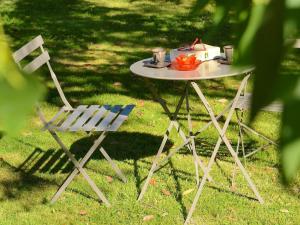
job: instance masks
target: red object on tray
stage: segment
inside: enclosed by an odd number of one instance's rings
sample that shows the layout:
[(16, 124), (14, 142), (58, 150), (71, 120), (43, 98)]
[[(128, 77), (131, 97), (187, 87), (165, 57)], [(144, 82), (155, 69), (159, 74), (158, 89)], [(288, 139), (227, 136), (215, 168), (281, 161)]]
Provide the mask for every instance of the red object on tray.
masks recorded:
[(202, 61), (197, 60), (195, 55), (191, 55), (189, 56), (182, 54), (181, 54), (177, 57), (176, 57), (175, 61), (172, 61), (172, 67), (178, 70), (186, 71), (190, 70), (194, 70), (201, 62)]

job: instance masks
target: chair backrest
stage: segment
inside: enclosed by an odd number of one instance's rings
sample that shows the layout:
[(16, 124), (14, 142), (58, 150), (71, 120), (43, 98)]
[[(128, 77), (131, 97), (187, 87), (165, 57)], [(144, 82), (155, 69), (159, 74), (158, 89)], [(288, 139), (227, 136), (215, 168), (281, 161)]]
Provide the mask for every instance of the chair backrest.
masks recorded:
[[(20, 69), (29, 74), (34, 72), (38, 69), (45, 64), (46, 64), (49, 70), (52, 79), (59, 94), (62, 101), (65, 105), (67, 107), (71, 109), (72, 109), (72, 107), (66, 98), (59, 83), (55, 74), (51, 66), (49, 61), (50, 57), (47, 51), (44, 50), (43, 46), (44, 42), (42, 37), (43, 36), (39, 35), (19, 49), (13, 53), (13, 57), (15, 61), (18, 65)], [(38, 49), (39, 47), (41, 51), (41, 54), (25, 66), (23, 68), (21, 65), (21, 61), (26, 57), (36, 50)]]
[(298, 48), (299, 50), (300, 46), (300, 39), (296, 39), (296, 41), (294, 45), (294, 48)]

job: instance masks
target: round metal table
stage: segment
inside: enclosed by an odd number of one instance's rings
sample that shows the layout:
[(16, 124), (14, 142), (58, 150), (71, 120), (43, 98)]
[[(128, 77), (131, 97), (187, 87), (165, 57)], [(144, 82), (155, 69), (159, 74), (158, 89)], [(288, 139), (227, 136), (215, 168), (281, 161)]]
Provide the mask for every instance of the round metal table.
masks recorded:
[[(161, 104), (171, 121), (156, 155), (144, 185), (139, 196), (138, 200), (141, 200), (147, 188), (153, 174), (171, 157), (183, 147), (185, 146), (192, 152), (196, 171), (197, 192), (184, 224), (188, 224), (190, 220), (206, 181), (212, 181), (209, 172), (214, 162), (222, 141), (226, 145), (235, 162), (238, 166), (244, 176), (259, 202), (263, 204), (263, 200), (245, 168), (240, 161), (236, 153), (226, 135), (226, 131), (233, 115), (238, 99), (242, 93), (246, 85), (247, 81), (254, 69), (252, 66), (240, 68), (234, 67), (229, 65), (221, 64), (216, 61), (212, 60), (201, 63), (195, 70), (189, 71), (179, 71), (168, 67), (162, 68), (152, 68), (143, 66), (148, 61), (151, 59), (143, 59), (131, 65), (130, 69), (132, 73), (143, 78), (147, 78), (145, 84), (149, 84), (149, 79), (154, 79), (180, 81), (185, 81), (186, 83), (184, 91), (177, 105), (175, 112), (172, 114), (166, 104), (166, 101), (160, 98), (156, 97), (157, 101)], [(215, 116), (212, 108), (205, 97), (199, 85), (194, 81), (201, 80), (214, 79), (235, 76), (241, 76), (244, 75), (241, 83), (233, 100), (219, 115)], [(207, 168), (198, 156), (196, 152), (194, 138), (211, 125), (213, 125), (216, 129), (219, 135), (219, 137), (209, 161)], [(193, 132), (188, 95), (188, 89), (190, 85), (195, 90), (211, 119), (208, 123), (196, 132)], [(169, 137), (170, 131), (174, 127), (183, 140), (183, 144), (178, 146), (175, 150), (169, 153), (166, 158), (160, 161), (160, 156)], [(185, 135), (176, 119), (184, 100), (186, 100), (186, 105), (189, 135)], [(228, 112), (226, 120), (222, 127), (218, 120), (224, 113)], [(203, 170), (204, 174), (200, 184), (198, 166)], [(158, 96), (151, 87), (150, 90), (154, 96)]]
[(245, 74), (252, 72), (254, 68), (252, 67), (236, 68), (229, 65), (221, 64), (216, 61), (212, 60), (201, 63), (195, 70), (189, 71), (180, 71), (172, 69), (168, 67), (162, 68), (156, 68), (144, 67), (144, 63), (152, 59), (145, 59), (137, 62), (131, 65), (130, 68), (131, 72), (137, 75), (142, 77), (154, 79), (169, 80), (186, 80), (192, 81), (196, 80), (220, 78)]

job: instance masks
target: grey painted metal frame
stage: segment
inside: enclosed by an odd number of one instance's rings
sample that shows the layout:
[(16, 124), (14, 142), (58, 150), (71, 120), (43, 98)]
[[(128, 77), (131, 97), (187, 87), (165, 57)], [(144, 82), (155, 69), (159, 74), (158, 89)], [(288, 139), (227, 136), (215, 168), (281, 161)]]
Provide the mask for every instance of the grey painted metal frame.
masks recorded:
[(239, 97), (250, 75), (249, 73), (243, 80), (241, 84), (233, 101), (223, 128), (221, 128), (217, 120), (211, 107), (198, 85), (194, 82), (192, 82), (192, 85), (211, 118), (213, 124), (219, 134), (219, 138), (216, 144), (213, 152), (208, 164), (207, 169), (202, 180), (201, 181), (189, 212), (184, 224), (188, 224), (196, 207), (198, 201), (202, 192), (204, 186), (207, 180), (207, 177), (211, 169), (214, 162), (220, 146), (222, 142), (226, 145), (235, 162), (238, 166), (253, 192), (260, 203), (264, 202), (257, 189), (255, 185), (251, 179), (248, 173), (240, 161), (236, 153), (233, 149), (226, 135), (227, 129), (232, 117)]
[[(239, 137), (238, 142), (242, 142), (242, 151), (244, 160), (245, 162), (245, 159), (264, 149), (268, 146), (273, 145), (277, 147), (278, 145), (277, 143), (264, 135), (258, 132), (244, 123), (243, 124), (243, 119), (244, 111), (250, 109), (251, 105), (251, 102), (252, 94), (246, 92), (246, 85), (244, 88), (244, 93), (240, 96), (239, 97), (238, 102), (236, 108), (236, 112), (238, 120), (239, 132)], [(247, 154), (245, 153), (243, 137), (243, 133), (247, 131), (263, 139), (267, 142), (267, 144), (260, 147)], [(281, 113), (283, 109), (283, 104), (279, 101), (275, 101), (270, 104), (262, 109), (262, 111), (275, 112)], [(297, 40), (288, 40), (294, 43), (293, 48), (300, 48), (300, 39), (295, 39)], [(238, 115), (239, 110), (241, 113), (241, 115)], [(238, 147), (237, 152), (240, 151)]]
[[(152, 176), (164, 163), (183, 147), (187, 146), (193, 155), (196, 173), (196, 178), (198, 189), (191, 208), (186, 219), (185, 224), (188, 224), (190, 220), (206, 181), (212, 180), (209, 175), (209, 172), (214, 162), (219, 149), (222, 142), (224, 142), (233, 158), (236, 164), (242, 172), (249, 185), (259, 202), (263, 204), (263, 200), (248, 173), (238, 158), (236, 151), (235, 152), (226, 136), (226, 132), (236, 107), (238, 99), (250, 76), (250, 72), (244, 78), (240, 85), (235, 97), (225, 108), (219, 115), (215, 116), (211, 107), (199, 87), (195, 82), (187, 81), (184, 91), (177, 105), (175, 112), (171, 114), (164, 100), (160, 99), (157, 95), (157, 91), (154, 91), (153, 86), (146, 81), (151, 88), (150, 89), (158, 101), (163, 107), (171, 120), (168, 129), (164, 135), (163, 140), (154, 159), (149, 173), (138, 198), (138, 201), (142, 199)], [(160, 156), (167, 141), (172, 128), (177, 124), (176, 128), (177, 132), (181, 131), (180, 127), (177, 121), (176, 121), (179, 110), (185, 98), (186, 104), (189, 136), (181, 135), (184, 142), (171, 152), (162, 160), (159, 163)], [(206, 168), (197, 155), (195, 148), (194, 138), (199, 135), (211, 125), (215, 127), (219, 134), (219, 138), (216, 144), (208, 165)], [(198, 95), (202, 103), (206, 109), (211, 119), (212, 120), (196, 132), (193, 134), (192, 127), (192, 120), (190, 114), (190, 109), (188, 95), (188, 87), (191, 85)], [(222, 129), (217, 120), (226, 113), (227, 112), (229, 113)], [(205, 172), (201, 182), (197, 180), (197, 176), (199, 179), (198, 165)], [(185, 134), (182, 131), (181, 134)]]
[[(263, 200), (256, 188), (255, 184), (252, 181), (248, 173), (240, 161), (237, 155), (238, 148), (234, 151), (226, 136), (226, 132), (236, 107), (237, 107), (237, 101), (240, 96), (245, 85), (254, 68), (252, 67), (239, 68), (226, 65), (220, 64), (215, 61), (210, 61), (202, 63), (195, 71), (178, 71), (166, 68), (159, 69), (145, 68), (143, 65), (144, 59), (131, 65), (130, 70), (138, 76), (146, 78), (168, 80), (183, 80), (193, 87), (209, 115), (211, 120), (202, 127), (196, 132), (190, 135), (191, 128), (189, 125), (189, 134), (187, 137), (183, 138), (184, 142), (171, 152), (161, 162), (157, 162), (163, 148), (160, 148), (154, 160), (151, 168), (146, 182), (143, 187), (138, 200), (142, 198), (150, 179), (148, 178), (152, 176), (154, 172), (180, 149), (186, 145), (193, 153), (193, 143), (192, 139), (199, 135), (209, 127), (213, 125), (219, 134), (219, 138), (215, 146), (214, 150), (207, 167), (203, 169), (204, 174), (198, 187), (198, 189), (191, 208), (186, 219), (185, 224), (189, 223), (190, 220), (204, 186), (209, 177), (210, 170), (214, 162), (219, 149), (222, 142), (224, 142), (234, 160), (236, 165), (239, 167), (253, 192), (260, 203), (263, 203)], [(239, 88), (233, 101), (229, 103), (219, 115), (215, 115), (211, 107), (197, 84), (193, 80), (200, 80), (220, 78), (231, 76), (239, 76), (244, 74), (245, 76)], [(164, 145), (174, 121), (165, 105), (165, 101), (159, 98), (157, 98), (171, 119), (171, 122), (165, 135), (162, 144)], [(223, 127), (219, 125), (218, 120), (228, 112), (227, 118)], [(187, 113), (189, 114), (188, 100), (186, 97), (187, 103)], [(157, 91), (152, 94), (157, 95)], [(176, 110), (174, 114), (176, 120)], [(188, 116), (188, 124), (189, 122), (189, 115)], [(238, 146), (241, 144), (238, 141)], [(199, 159), (197, 156), (197, 162)], [(152, 88), (149, 89), (153, 91)]]
[[(27, 73), (32, 73), (45, 64), (47, 64), (52, 80), (53, 80), (60, 97), (64, 105), (56, 115), (51, 120), (47, 122), (42, 112), (38, 106), (37, 108), (38, 114), (44, 125), (43, 130), (48, 130), (51, 135), (69, 158), (75, 167), (53, 197), (50, 203), (54, 203), (65, 190), (66, 188), (76, 176), (80, 173), (92, 188), (98, 197), (106, 206), (110, 206), (109, 202), (83, 168), (97, 148), (100, 152), (109, 163), (123, 182), (127, 181), (123, 174), (116, 164), (115, 164), (101, 145), (102, 142), (107, 135), (107, 132), (116, 131), (128, 117), (135, 105), (128, 105), (123, 108), (121, 105), (112, 106), (106, 105), (101, 107), (97, 105), (87, 106), (83, 105), (74, 109), (67, 100), (49, 62), (50, 58), (48, 52), (44, 50), (43, 46), (44, 42), (40, 34), (39, 35), (14, 53), (13, 57), (15, 61), (22, 70)], [(73, 132), (82, 131), (91, 132), (96, 131), (101, 132), (99, 136), (83, 158), (79, 162), (63, 143), (55, 131), (69, 131)], [(40, 47), (42, 53), (30, 63), (23, 67), (21, 65), (20, 61)]]
[[(196, 176), (196, 182), (199, 186), (199, 166), (203, 171), (207, 170), (200, 158), (196, 152), (194, 138), (199, 135), (213, 124), (212, 120), (207, 123), (195, 133), (193, 133), (192, 128), (192, 120), (190, 114), (190, 109), (188, 97), (189, 94), (188, 89), (191, 84), (191, 81), (187, 81), (184, 91), (181, 97), (174, 113), (172, 114), (167, 106), (165, 101), (158, 96), (158, 92), (152, 83), (146, 79), (145, 82), (149, 89), (152, 93), (154, 97), (161, 105), (171, 121), (167, 130), (164, 135), (163, 140), (155, 157), (151, 168), (149, 172), (146, 180), (139, 195), (138, 200), (139, 202), (143, 197), (149, 184), (151, 178), (156, 171), (160, 168), (175, 154), (184, 147), (186, 147), (192, 152), (195, 166)], [(184, 142), (172, 151), (163, 159), (159, 163), (158, 161), (165, 145), (169, 137), (169, 133), (170, 133), (173, 127), (174, 127)], [(185, 135), (176, 119), (179, 110), (182, 104), (184, 99), (186, 99), (186, 106), (188, 122), (189, 134), (188, 136)], [(216, 116), (216, 120), (218, 120), (227, 112), (232, 108), (232, 102), (230, 102), (219, 115)], [(207, 178), (209, 182), (213, 181), (212, 177), (208, 174)]]
[[(174, 155), (178, 151), (185, 146), (192, 152), (193, 156), (196, 174), (196, 180), (197, 186), (199, 183), (199, 176), (198, 165), (205, 173), (206, 168), (196, 152), (194, 140), (194, 136), (192, 130), (192, 123), (190, 113), (190, 109), (188, 97), (188, 89), (190, 85), (190, 81), (187, 81), (182, 95), (177, 105), (174, 113), (172, 114), (167, 106), (165, 101), (158, 96), (154, 86), (146, 79), (146, 83), (157, 101), (161, 104), (166, 113), (171, 120), (168, 128), (164, 135), (163, 139), (159, 148), (157, 154), (154, 159), (152, 165), (145, 182), (139, 195), (138, 200), (139, 201), (142, 199), (146, 191), (150, 181), (155, 171), (156, 171)], [(160, 163), (159, 159), (167, 141), (169, 137), (171, 131), (174, 127), (182, 139), (183, 139), (184, 143), (179, 146), (174, 150), (167, 155)], [(178, 113), (183, 103), (184, 99), (186, 100), (186, 106), (188, 122), (189, 132), (189, 136), (186, 136), (182, 130), (177, 120)], [(208, 174), (207, 179), (212, 182), (212, 179)]]
[[(243, 124), (243, 119), (245, 110), (249, 110), (251, 106), (251, 100), (252, 96), (251, 94), (246, 92), (246, 85), (244, 88), (244, 93), (240, 96), (239, 96), (237, 104), (235, 108), (237, 117), (239, 132), (238, 138), (238, 142), (241, 142), (241, 147), (244, 160), (244, 161), (249, 157), (271, 145), (278, 146), (278, 144), (274, 141), (262, 134), (256, 131), (255, 130), (244, 123)], [(244, 132), (248, 132), (253, 134), (265, 140), (268, 144), (261, 146), (246, 154), (244, 146)], [(281, 102), (277, 101), (275, 101), (270, 104), (262, 109), (262, 111), (274, 112), (278, 112), (278, 113), (282, 112), (282, 110), (283, 106)], [(237, 152), (238, 153), (239, 152), (239, 148), (238, 147)]]

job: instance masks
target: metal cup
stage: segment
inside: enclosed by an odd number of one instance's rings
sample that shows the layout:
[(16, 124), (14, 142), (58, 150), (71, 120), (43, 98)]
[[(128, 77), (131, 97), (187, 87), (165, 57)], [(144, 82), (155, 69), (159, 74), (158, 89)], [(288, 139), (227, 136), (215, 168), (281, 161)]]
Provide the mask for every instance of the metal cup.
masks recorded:
[(162, 48), (161, 47), (157, 47), (157, 48), (152, 49), (153, 57), (153, 63), (156, 64), (163, 64), (165, 60), (166, 51)]
[(232, 45), (226, 45), (228, 46), (224, 46), (224, 51), (226, 59), (229, 63), (232, 63), (233, 61), (233, 53), (234, 49)]

